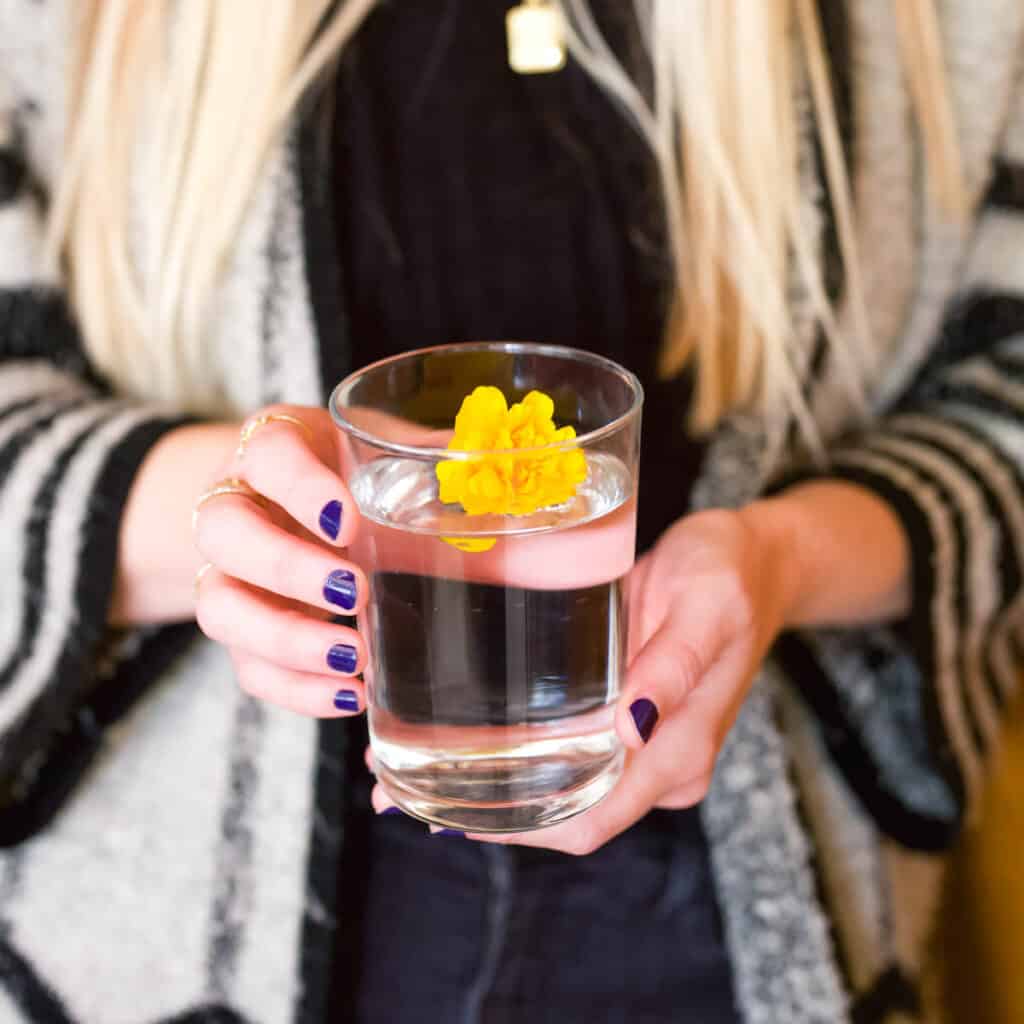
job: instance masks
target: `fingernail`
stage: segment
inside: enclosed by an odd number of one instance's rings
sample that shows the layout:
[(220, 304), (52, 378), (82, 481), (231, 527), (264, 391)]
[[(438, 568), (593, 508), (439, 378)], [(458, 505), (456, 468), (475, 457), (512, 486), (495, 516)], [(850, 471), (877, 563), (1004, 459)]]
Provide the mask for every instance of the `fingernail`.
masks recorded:
[(658, 720), (659, 715), (655, 704), (647, 698), (640, 698), (631, 704), (629, 710), (639, 734), (644, 743), (648, 742)]
[(359, 701), (358, 696), (353, 690), (344, 689), (337, 691), (334, 697), (334, 705), (337, 710), (343, 711), (354, 712), (359, 710)]
[(391, 816), (400, 815), (404, 813), (398, 806), (390, 805), (380, 812), (380, 816)]
[(432, 836), (444, 836), (464, 838), (465, 836), (465, 832), (449, 828), (441, 828), (440, 830), (430, 832)]
[(351, 674), (355, 672), (358, 659), (358, 654), (355, 647), (344, 643), (339, 643), (334, 645), (328, 650), (326, 658), (328, 666), (333, 670), (342, 673)]
[(355, 607), (357, 593), (354, 574), (350, 570), (339, 569), (331, 572), (328, 576), (323, 588), (323, 594), (326, 601), (350, 612)]
[(322, 531), (332, 540), (336, 540), (340, 531), (342, 516), (342, 503), (337, 500), (330, 500), (322, 509), (319, 516), (319, 524)]

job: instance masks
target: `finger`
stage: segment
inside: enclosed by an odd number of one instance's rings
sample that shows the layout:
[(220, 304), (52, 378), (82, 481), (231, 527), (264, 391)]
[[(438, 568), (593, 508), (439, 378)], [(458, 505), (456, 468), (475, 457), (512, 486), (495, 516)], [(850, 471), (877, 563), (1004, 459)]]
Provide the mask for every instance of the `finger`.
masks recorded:
[(602, 801), (584, 813), (555, 825), (529, 832), (497, 834), (469, 833), (467, 838), (504, 845), (517, 845), (545, 848), (579, 856), (590, 854), (645, 815), (653, 805), (658, 795), (652, 784), (652, 777), (641, 762), (650, 754), (645, 750), (631, 757), (621, 778)]
[(241, 496), (223, 495), (206, 502), (200, 508), (196, 519), (195, 542), (199, 551), (223, 573), (273, 593), (336, 613), (357, 614), (365, 605), (368, 590), (365, 576), (357, 566), (314, 542), (297, 537), (275, 524), (255, 502)]
[[(582, 814), (551, 827), (523, 833), (468, 833), (466, 838), (501, 845), (518, 845), (550, 849), (574, 855), (588, 855), (634, 824), (655, 806), (681, 808), (699, 803), (706, 795), (711, 781), (717, 748), (714, 730), (701, 713), (684, 718), (678, 715), (661, 730), (655, 741), (635, 755), (628, 755), (628, 763), (620, 780), (600, 803)], [(395, 803), (382, 784), (377, 783), (370, 798), (377, 813), (386, 813)]]
[(694, 806), (702, 801), (707, 795), (711, 781), (711, 775), (700, 777), (674, 789), (660, 797), (655, 806), (662, 809), (680, 810)]
[(396, 806), (393, 799), (381, 783), (377, 783), (372, 787), (371, 794), (371, 804), (376, 814), (383, 814), (388, 813), (389, 809)]
[(626, 599), (629, 612), (628, 621), (627, 663), (631, 665), (635, 659), (636, 655), (643, 645), (645, 623), (652, 618), (657, 621), (661, 616), (656, 613), (649, 614), (646, 607), (651, 601), (650, 593), (646, 583), (653, 561), (650, 553), (637, 560), (627, 578), (627, 590)]
[(656, 726), (674, 713), (694, 690), (722, 653), (730, 637), (727, 617), (712, 606), (687, 602), (674, 605), (668, 616), (638, 652), (628, 670), (626, 684), (616, 710), (616, 730), (627, 748), (638, 749), (650, 741)]
[[(404, 810), (397, 806), (382, 785), (376, 784), (371, 791), (371, 804), (376, 814), (381, 815), (392, 815), (407, 814)], [(459, 830), (425, 822), (429, 834), (434, 836), (457, 837), (464, 838), (466, 834)]]
[(648, 812), (654, 804), (655, 794), (647, 791), (644, 779), (633, 773), (627, 773), (604, 799), (593, 808), (573, 818), (552, 826), (525, 833), (468, 833), (466, 838), (502, 845), (517, 845), (549, 849), (577, 856), (584, 856), (593, 853), (615, 836), (629, 828)]
[(303, 715), (321, 718), (349, 717), (365, 709), (365, 696), (362, 683), (355, 679), (345, 679), (341, 686), (320, 675), (293, 671), (244, 653), (232, 652), (237, 679), (243, 691), (253, 697)]
[(270, 416), (276, 413), (292, 416), (309, 426), (313, 441), (295, 423), (272, 419), (256, 428), (246, 442), (239, 460), (239, 474), (256, 490), (287, 511), (290, 516), (314, 534), (340, 546), (347, 546), (353, 540), (358, 524), (358, 511), (350, 493), (339, 475), (329, 468), (316, 450), (329, 451), (330, 442), (317, 436), (319, 421), (306, 410), (274, 407), (267, 411)]
[(365, 662), (364, 645), (356, 630), (312, 617), (293, 604), (277, 596), (253, 588), (213, 568), (203, 576), (196, 603), (196, 620), (206, 635), (228, 647), (283, 667), (309, 673), (335, 674), (350, 676), (359, 672)]
[[(400, 815), (407, 814), (404, 810), (396, 805), (388, 793), (381, 785), (377, 783), (371, 791), (371, 804), (375, 813), (382, 816)], [(455, 834), (453, 830), (431, 825), (429, 829), (431, 833)], [(461, 836), (462, 832), (456, 833)]]
[(586, 812), (552, 827), (531, 832), (497, 836), (473, 833), (468, 837), (481, 841), (548, 848), (575, 855), (585, 855), (593, 852), (635, 823), (668, 796), (686, 790), (694, 803), (703, 797), (713, 770), (717, 748), (716, 733), (703, 708), (691, 714), (678, 713), (664, 723), (649, 745), (635, 753), (629, 754), (626, 767), (620, 780), (602, 801)]

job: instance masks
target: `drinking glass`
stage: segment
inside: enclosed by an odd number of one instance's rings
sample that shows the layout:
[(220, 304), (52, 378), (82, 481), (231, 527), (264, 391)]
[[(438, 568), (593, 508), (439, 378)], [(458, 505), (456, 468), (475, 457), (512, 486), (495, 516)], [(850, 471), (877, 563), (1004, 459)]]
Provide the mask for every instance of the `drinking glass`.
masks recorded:
[[(625, 756), (614, 729), (614, 705), (626, 669), (627, 615), (624, 581), (634, 562), (637, 482), (642, 390), (636, 377), (610, 360), (579, 350), (538, 344), (492, 342), (450, 345), (410, 352), (369, 365), (340, 382), (330, 398), (330, 410), (342, 436), (343, 468), (362, 520), (350, 553), (370, 578), (370, 601), (358, 626), (370, 653), (366, 674), (370, 738), (378, 778), (402, 810), (429, 822), (465, 831), (521, 831), (548, 826), (589, 808), (608, 792), (620, 775)], [(575, 438), (528, 449), (467, 451), (447, 449), (463, 398), (480, 385), (500, 388), (510, 405), (537, 390), (552, 398), (555, 425), (575, 427)], [(582, 452), (586, 475), (568, 498), (519, 514), (469, 511), (460, 503), (440, 500), (437, 467), (449, 464), (474, 474), (503, 459), (511, 475), (542, 476), (560, 455)]]

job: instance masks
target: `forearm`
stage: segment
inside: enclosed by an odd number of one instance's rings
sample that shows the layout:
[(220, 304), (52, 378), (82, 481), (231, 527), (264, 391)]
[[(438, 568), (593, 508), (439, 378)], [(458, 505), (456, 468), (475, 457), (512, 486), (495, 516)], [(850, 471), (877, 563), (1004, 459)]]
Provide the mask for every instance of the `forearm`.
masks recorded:
[(891, 620), (906, 613), (910, 602), (909, 549), (902, 525), (886, 503), (868, 490), (840, 480), (825, 479), (798, 485), (779, 495), (753, 503), (743, 513), (768, 550), (787, 594), (786, 626), (854, 625)]
[(213, 424), (183, 427), (168, 434), (149, 453), (136, 476), (124, 511), (119, 538), (117, 573), (108, 619), (112, 625), (141, 625), (185, 620), (193, 615), (192, 583), (201, 560), (195, 549), (191, 531), (191, 512), (196, 496), (206, 487), (238, 441), (238, 424)]

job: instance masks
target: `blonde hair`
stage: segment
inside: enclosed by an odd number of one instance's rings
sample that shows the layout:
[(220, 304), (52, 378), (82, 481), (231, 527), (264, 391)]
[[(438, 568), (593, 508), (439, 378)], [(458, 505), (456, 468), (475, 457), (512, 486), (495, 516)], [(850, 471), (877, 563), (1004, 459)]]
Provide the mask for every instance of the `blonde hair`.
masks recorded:
[[(78, 0), (78, 56), (70, 85), (67, 157), (50, 216), (51, 255), (63, 254), (71, 298), (92, 361), (122, 389), (201, 411), (216, 410), (223, 399), (204, 363), (204, 339), (215, 290), (266, 158), (304, 92), (338, 54), (376, 1), (264, 0), (256, 18), (250, 0), (185, 0), (139, 3), (134, 0)], [(852, 203), (814, 0), (636, 0), (637, 19), (650, 61), (651, 87), (643, 90), (608, 47), (585, 0), (563, 0), (571, 49), (582, 66), (616, 99), (649, 143), (658, 171), (676, 281), (676, 299), (666, 332), (660, 368), (671, 376), (692, 359), (697, 372), (692, 424), (707, 430), (733, 409), (788, 410), (813, 434), (791, 358), (792, 327), (787, 301), (790, 268), (794, 266), (813, 302), (814, 312), (855, 394), (870, 357), (870, 333), (860, 284)], [(961, 208), (963, 187), (943, 69), (934, 0), (894, 0), (910, 90), (918, 116), (932, 191), (949, 210)], [(853, 336), (840, 337), (801, 210), (797, 86), (802, 75), (809, 88), (852, 310)], [(133, 230), (132, 184), (135, 161), (142, 161), (154, 228), (142, 234)], [(147, 144), (138, 145), (144, 118)]]

